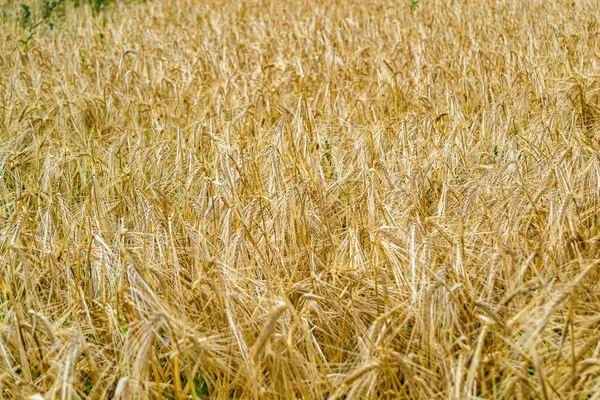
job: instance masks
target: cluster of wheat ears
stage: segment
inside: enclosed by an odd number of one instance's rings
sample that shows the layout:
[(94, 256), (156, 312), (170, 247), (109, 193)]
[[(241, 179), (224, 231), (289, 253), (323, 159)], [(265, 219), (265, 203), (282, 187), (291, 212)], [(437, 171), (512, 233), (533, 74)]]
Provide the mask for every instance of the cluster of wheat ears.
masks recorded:
[(600, 27), (597, 1), (517, 1), (283, 0), (159, 0), (113, 4), (94, 16), (89, 6), (61, 2), (62, 15), (55, 25), (41, 24), (31, 32), (23, 28), (17, 1), (4, 1), (0, 15), (0, 397), (10, 399), (144, 398), (467, 399), (600, 399), (600, 124)]

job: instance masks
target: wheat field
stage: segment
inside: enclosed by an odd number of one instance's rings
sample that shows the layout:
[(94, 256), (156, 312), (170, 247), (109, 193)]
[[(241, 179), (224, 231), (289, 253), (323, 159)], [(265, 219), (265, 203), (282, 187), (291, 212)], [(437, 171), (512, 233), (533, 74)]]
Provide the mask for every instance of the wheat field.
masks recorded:
[(5, 0), (0, 9), (0, 397), (7, 399), (508, 399), (600, 399), (600, 28), (597, 1), (337, 0), (184, 0), (111, 3), (99, 11), (71, 2), (44, 3), (53, 14), (37, 26), (38, 8)]

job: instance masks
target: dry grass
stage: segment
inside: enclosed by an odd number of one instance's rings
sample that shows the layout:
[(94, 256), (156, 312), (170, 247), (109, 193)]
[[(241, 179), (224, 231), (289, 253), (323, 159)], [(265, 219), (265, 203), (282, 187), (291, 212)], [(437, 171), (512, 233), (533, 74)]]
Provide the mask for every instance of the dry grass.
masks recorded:
[(9, 9), (0, 30), (0, 397), (62, 399), (85, 398), (272, 398), (600, 399), (600, 187), (599, 124), (595, 123), (600, 107), (600, 42), (597, 1), (425, 1), (412, 13), (409, 1), (212, 1), (174, 0), (116, 6), (93, 18), (89, 7), (67, 10), (66, 17), (53, 31), (41, 25), (29, 42)]

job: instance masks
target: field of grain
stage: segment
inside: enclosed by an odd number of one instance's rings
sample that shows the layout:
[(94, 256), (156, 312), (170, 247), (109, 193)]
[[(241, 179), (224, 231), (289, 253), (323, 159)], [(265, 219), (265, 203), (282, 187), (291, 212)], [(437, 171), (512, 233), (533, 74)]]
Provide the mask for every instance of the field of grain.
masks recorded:
[(112, 3), (97, 9), (84, 4), (0, 0), (0, 397), (7, 399), (294, 399), (600, 399), (600, 25), (597, 1), (337, 0), (180, 0)]

